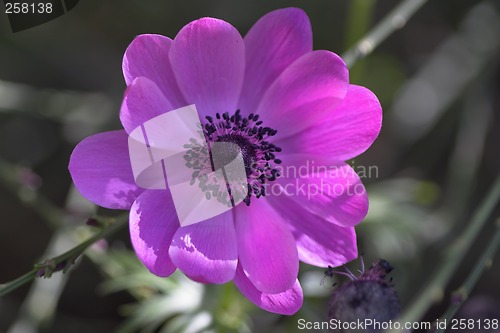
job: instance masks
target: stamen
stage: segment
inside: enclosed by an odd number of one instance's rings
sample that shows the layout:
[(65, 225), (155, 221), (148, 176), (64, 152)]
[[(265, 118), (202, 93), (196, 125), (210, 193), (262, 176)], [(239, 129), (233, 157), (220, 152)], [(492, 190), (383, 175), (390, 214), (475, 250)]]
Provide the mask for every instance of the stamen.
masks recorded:
[[(227, 112), (215, 114), (215, 119), (209, 115), (205, 117), (207, 121), (202, 127), (200, 135), (205, 138), (207, 145), (203, 145), (194, 139), (183, 147), (190, 150), (185, 153), (186, 166), (194, 170), (193, 179), (197, 178), (201, 189), (206, 192), (206, 199), (214, 198), (232, 207), (236, 201), (242, 201), (249, 205), (251, 196), (258, 198), (266, 195), (266, 182), (275, 180), (280, 176), (279, 171), (275, 166), (283, 162), (275, 156), (283, 149), (267, 141), (278, 133), (276, 129), (261, 126), (263, 122), (256, 113), (243, 118), (239, 109), (232, 115)], [(214, 172), (235, 159), (240, 155), (244, 161), (246, 180), (231, 179), (231, 186), (227, 185), (227, 191), (221, 191), (216, 179), (210, 180), (207, 175)], [(227, 149), (215, 150), (210, 147), (217, 142), (233, 143)], [(231, 191), (231, 188), (242, 191)], [(213, 165), (216, 160), (218, 165)]]

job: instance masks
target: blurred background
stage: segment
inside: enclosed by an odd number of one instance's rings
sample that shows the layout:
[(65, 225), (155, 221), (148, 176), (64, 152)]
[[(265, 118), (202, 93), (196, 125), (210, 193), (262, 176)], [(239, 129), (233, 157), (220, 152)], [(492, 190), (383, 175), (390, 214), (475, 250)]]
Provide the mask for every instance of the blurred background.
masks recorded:
[[(30, 270), (33, 264), (67, 250), (92, 233), (92, 229), (84, 225), (85, 219), (96, 214), (111, 216), (120, 213), (97, 208), (81, 197), (73, 187), (67, 168), (71, 151), (78, 142), (91, 134), (120, 128), (118, 113), (125, 86), (121, 71), (121, 61), (125, 49), (137, 34), (156, 33), (172, 37), (189, 21), (205, 16), (221, 18), (231, 23), (244, 35), (255, 21), (272, 9), (293, 6), (305, 9), (312, 22), (315, 49), (328, 49), (341, 55), (401, 1), (393, 0), (244, 1), (240, 0), (118, 1), (82, 0), (73, 10), (58, 19), (25, 31), (12, 33), (3, 9), (0, 18), (0, 283), (5, 283)], [(364, 180), (370, 197), (370, 210), (366, 220), (357, 227), (359, 247), (367, 265), (379, 258), (387, 259), (396, 268), (392, 274), (404, 311), (420, 292), (433, 271), (443, 265), (442, 254), (469, 224), (474, 210), (484, 198), (500, 170), (500, 3), (496, 1), (456, 0), (433, 0), (425, 4), (402, 29), (395, 32), (370, 55), (351, 67), (351, 82), (366, 86), (376, 93), (384, 108), (384, 124), (379, 138), (370, 150), (352, 162), (356, 166), (377, 166)], [(327, 320), (329, 295), (336, 289), (321, 285), (325, 270), (303, 265), (299, 276), (305, 292), (304, 306), (295, 316), (287, 317), (266, 313), (247, 301), (233, 285), (207, 286), (193, 283), (177, 273), (169, 279), (156, 278), (143, 268), (132, 252), (127, 229), (117, 235), (94, 245), (67, 274), (56, 274), (50, 279), (40, 279), (0, 299), (0, 332), (17, 333), (44, 332), (296, 332), (298, 318), (314, 321)], [(500, 318), (500, 255), (485, 272), (459, 315), (465, 318)], [(442, 295), (435, 295), (440, 302), (429, 308), (423, 319), (433, 321), (449, 306), (450, 292), (461, 284), (479, 257), (494, 229), (494, 219), (500, 212), (498, 205), (487, 225), (481, 232)], [(349, 266), (356, 270), (360, 263), (356, 261)]]

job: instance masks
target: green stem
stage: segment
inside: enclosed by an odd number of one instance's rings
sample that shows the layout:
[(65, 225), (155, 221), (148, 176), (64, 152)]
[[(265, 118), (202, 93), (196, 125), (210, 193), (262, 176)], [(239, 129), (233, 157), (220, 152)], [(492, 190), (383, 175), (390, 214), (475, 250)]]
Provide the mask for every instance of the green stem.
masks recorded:
[[(345, 44), (345, 49), (350, 48), (368, 32), (371, 25), (374, 6), (376, 2), (375, 0), (353, 0), (349, 2), (349, 6), (347, 24), (347, 30)], [(361, 80), (365, 66), (366, 64), (362, 61), (358, 61), (356, 65), (350, 68), (349, 72), (350, 82), (353, 83), (359, 83)]]
[(354, 46), (342, 55), (342, 57), (346, 64), (349, 68), (353, 66), (355, 62), (371, 53), (377, 46), (396, 30), (401, 29), (416, 11), (428, 1), (426, 0), (406, 0), (402, 2), (395, 8), (370, 32)]
[(488, 220), (488, 217), (496, 206), (500, 198), (500, 176), (498, 176), (486, 198), (475, 212), (469, 225), (459, 238), (454, 241), (444, 254), (443, 262), (437, 271), (433, 274), (431, 279), (427, 285), (417, 298), (399, 319), (401, 323), (418, 321), (432, 304), (439, 301), (443, 298), (446, 285), (460, 264), (482, 228)]
[(349, 5), (347, 23), (347, 30), (345, 43), (344, 45), (346, 49), (352, 47), (369, 29), (372, 18), (372, 14), (375, 3), (375, 0), (350, 0)]
[[(479, 260), (465, 281), (453, 294), (452, 299), (452, 303), (447, 310), (440, 321), (446, 320), (446, 322), (450, 322), (463, 303), (467, 300), (469, 294), (475, 286), (484, 270), (491, 265), (491, 261), (497, 250), (500, 244), (500, 220), (497, 220), (496, 229), (495, 233)], [(444, 333), (445, 329), (440, 328), (435, 333)]]
[(33, 269), (33, 270), (14, 280), (10, 282), (3, 285), (0, 285), (0, 297), (5, 295), (31, 281), (37, 276), (37, 273), (38, 269)]
[(87, 248), (99, 240), (114, 234), (126, 225), (128, 220), (126, 213), (116, 219), (110, 219), (105, 221), (105, 225), (102, 230), (73, 248), (62, 254), (47, 260), (45, 263), (35, 265), (31, 271), (16, 279), (0, 286), (0, 297), (5, 295), (20, 287), (36, 278), (40, 269), (45, 269), (45, 274), (43, 276), (50, 277), (53, 268), (64, 263), (66, 265), (65, 270), (81, 255), (84, 253)]

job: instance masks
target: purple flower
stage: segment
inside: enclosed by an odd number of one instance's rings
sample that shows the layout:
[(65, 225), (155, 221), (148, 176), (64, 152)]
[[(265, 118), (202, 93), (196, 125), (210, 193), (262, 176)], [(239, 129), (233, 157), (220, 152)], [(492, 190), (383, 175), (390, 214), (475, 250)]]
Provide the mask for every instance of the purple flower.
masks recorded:
[[(124, 56), (123, 69), (127, 87), (120, 114), (124, 130), (101, 133), (83, 140), (75, 149), (71, 157), (69, 168), (75, 184), (83, 196), (101, 206), (114, 209), (130, 209), (130, 228), (131, 240), (138, 257), (152, 273), (166, 278), (178, 268), (193, 280), (205, 283), (225, 283), (232, 280), (246, 297), (266, 311), (291, 315), (301, 307), (303, 296), (298, 277), (299, 260), (315, 266), (338, 266), (358, 257), (354, 227), (366, 216), (368, 205), (367, 195), (357, 174), (344, 162), (364, 152), (376, 138), (380, 130), (382, 113), (378, 99), (368, 89), (348, 83), (348, 69), (340, 57), (329, 51), (313, 51), (311, 26), (307, 16), (301, 9), (289, 8), (274, 11), (261, 18), (244, 38), (227, 22), (212, 18), (203, 18), (186, 25), (173, 40), (159, 35), (140, 35), (130, 44)], [(246, 170), (249, 194), (245, 201), (227, 212), (196, 224), (180, 227), (169, 190), (145, 190), (137, 187), (132, 173), (127, 143), (128, 134), (146, 121), (164, 113), (194, 103), (202, 119), (206, 142), (226, 141), (237, 144), (241, 149)]]

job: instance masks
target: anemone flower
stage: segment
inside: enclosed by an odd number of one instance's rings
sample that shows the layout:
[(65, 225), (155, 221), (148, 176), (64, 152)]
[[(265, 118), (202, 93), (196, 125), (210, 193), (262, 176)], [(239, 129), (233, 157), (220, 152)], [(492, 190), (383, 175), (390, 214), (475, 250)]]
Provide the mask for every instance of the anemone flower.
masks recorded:
[[(253, 26), (244, 39), (232, 25), (220, 19), (202, 18), (184, 26), (173, 40), (160, 35), (140, 35), (133, 40), (124, 55), (123, 70), (127, 87), (120, 113), (123, 130), (100, 133), (84, 139), (72, 153), (69, 169), (75, 185), (83, 196), (101, 207), (130, 210), (129, 224), (132, 244), (138, 257), (153, 274), (163, 277), (171, 275), (177, 268), (194, 281), (218, 284), (232, 281), (249, 300), (267, 311), (290, 315), (302, 307), (303, 295), (298, 279), (299, 261), (320, 267), (339, 266), (357, 257), (355, 227), (365, 216), (368, 209), (367, 194), (358, 176), (346, 162), (365, 151), (373, 142), (380, 131), (382, 112), (376, 96), (366, 88), (349, 84), (347, 67), (339, 56), (329, 51), (312, 49), (312, 32), (308, 16), (300, 9), (288, 8), (269, 12)], [(169, 190), (151, 190), (138, 187), (133, 177), (127, 142), (128, 134), (146, 121), (172, 110), (193, 104), (197, 106), (206, 142), (230, 142), (239, 146), (245, 165), (248, 189), (244, 202), (222, 214), (193, 225), (180, 226)]]

